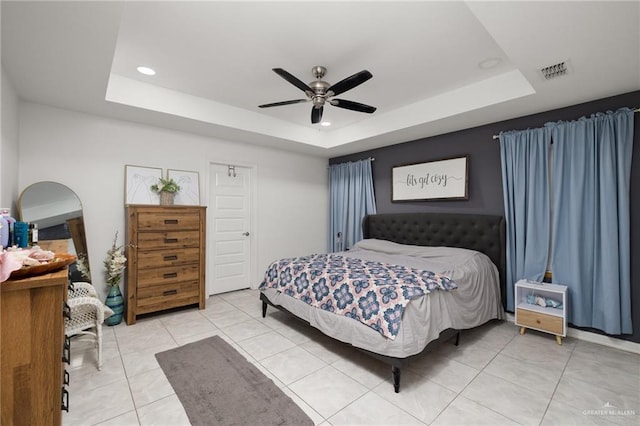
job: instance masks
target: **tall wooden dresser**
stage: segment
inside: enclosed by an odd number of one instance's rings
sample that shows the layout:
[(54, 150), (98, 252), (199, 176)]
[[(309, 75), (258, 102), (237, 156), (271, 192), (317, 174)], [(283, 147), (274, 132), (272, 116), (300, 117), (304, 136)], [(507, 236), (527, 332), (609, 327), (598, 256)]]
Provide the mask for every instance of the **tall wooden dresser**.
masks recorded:
[(63, 306), (66, 299), (68, 278), (67, 267), (57, 272), (23, 279), (11, 279), (1, 283), (1, 321), (0, 325), (1, 353), (1, 425), (60, 425), (62, 420), (61, 408), (68, 409), (68, 395), (63, 383), (63, 356), (69, 358), (69, 347), (62, 348), (68, 342), (64, 338)]
[(199, 309), (205, 309), (205, 235), (206, 207), (198, 206), (168, 206), (128, 205), (127, 210), (127, 220), (126, 255), (128, 259), (126, 277), (126, 322), (130, 325), (135, 323), (138, 315), (194, 304), (198, 304)]

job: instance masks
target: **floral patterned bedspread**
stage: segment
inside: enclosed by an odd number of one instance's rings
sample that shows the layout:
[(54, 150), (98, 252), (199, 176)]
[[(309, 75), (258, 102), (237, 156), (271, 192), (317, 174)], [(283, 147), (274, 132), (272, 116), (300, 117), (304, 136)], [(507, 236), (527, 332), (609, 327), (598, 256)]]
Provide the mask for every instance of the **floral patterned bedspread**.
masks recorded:
[(301, 300), (310, 305), (358, 320), (393, 340), (399, 332), (403, 312), (410, 300), (427, 294), (436, 289), (448, 291), (458, 287), (450, 278), (429, 271), (330, 254), (317, 254), (308, 256), (274, 261), (268, 268), (259, 289), (274, 288), (290, 296)]

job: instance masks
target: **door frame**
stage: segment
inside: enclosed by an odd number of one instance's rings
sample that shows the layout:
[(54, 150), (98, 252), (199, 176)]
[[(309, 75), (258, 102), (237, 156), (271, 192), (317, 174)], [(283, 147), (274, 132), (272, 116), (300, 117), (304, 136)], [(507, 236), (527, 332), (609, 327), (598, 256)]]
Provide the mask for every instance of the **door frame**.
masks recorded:
[[(211, 166), (235, 166), (249, 169), (251, 175), (250, 184), (250, 220), (250, 250), (249, 283), (251, 289), (256, 289), (260, 283), (253, 283), (258, 276), (257, 271), (257, 261), (258, 251), (257, 247), (258, 233), (258, 199), (257, 195), (258, 181), (258, 165), (239, 161), (227, 161), (213, 160), (208, 163), (207, 171), (206, 188), (207, 206), (210, 207), (211, 200), (210, 198), (211, 181), (212, 177), (211, 170)], [(213, 276), (212, 271), (213, 267), (207, 259), (206, 266), (206, 298), (210, 297), (213, 286)], [(207, 227), (206, 244), (208, 253), (213, 249), (211, 243), (212, 234), (208, 225)], [(207, 224), (213, 223), (214, 218), (213, 214), (214, 208), (207, 208)]]

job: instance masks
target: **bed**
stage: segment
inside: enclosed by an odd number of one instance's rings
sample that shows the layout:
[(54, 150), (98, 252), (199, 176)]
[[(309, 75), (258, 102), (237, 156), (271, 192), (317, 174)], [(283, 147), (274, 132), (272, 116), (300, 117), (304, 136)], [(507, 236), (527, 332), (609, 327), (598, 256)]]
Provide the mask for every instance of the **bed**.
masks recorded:
[[(505, 224), (502, 216), (432, 213), (400, 213), (367, 216), (363, 223), (364, 240), (358, 243), (349, 251), (324, 255), (313, 255), (275, 261), (268, 269), (260, 289), (264, 317), (269, 305), (288, 312), (318, 329), (328, 336), (351, 345), (391, 365), (395, 392), (399, 392), (401, 371), (413, 358), (454, 337), (457, 346), (461, 330), (474, 328), (494, 319), (502, 319), (504, 315), (505, 275)], [(321, 304), (298, 292), (317, 293), (326, 286), (315, 281), (319, 276), (331, 281), (331, 295), (336, 297)], [(408, 295), (407, 300), (400, 303), (401, 296), (393, 299), (385, 310), (384, 300), (390, 293), (396, 296)], [(376, 300), (376, 318), (372, 314), (367, 301), (369, 296)], [(379, 276), (403, 286), (386, 286)], [(285, 271), (296, 271), (298, 275), (282, 277)], [(344, 282), (334, 279), (337, 270)], [(359, 277), (366, 277), (369, 282), (357, 281)], [(384, 265), (395, 265), (386, 270), (380, 269)], [(284, 287), (284, 281), (290, 282), (289, 288)], [(346, 290), (339, 295), (338, 289)], [(347, 277), (356, 278), (347, 282)]]

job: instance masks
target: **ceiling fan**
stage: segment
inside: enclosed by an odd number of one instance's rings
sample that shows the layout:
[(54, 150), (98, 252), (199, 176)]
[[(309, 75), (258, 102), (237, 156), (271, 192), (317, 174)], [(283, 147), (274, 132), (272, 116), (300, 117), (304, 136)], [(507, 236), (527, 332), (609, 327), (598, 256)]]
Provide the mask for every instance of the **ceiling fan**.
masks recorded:
[(281, 68), (273, 68), (274, 72), (304, 92), (308, 99), (299, 99), (259, 105), (259, 108), (265, 108), (307, 102), (311, 101), (313, 105), (311, 112), (311, 122), (315, 124), (320, 122), (323, 114), (323, 108), (326, 103), (338, 107), (346, 109), (370, 114), (376, 111), (376, 107), (343, 99), (334, 99), (333, 97), (341, 94), (359, 85), (372, 78), (372, 74), (366, 70), (361, 71), (346, 78), (332, 85), (322, 80), (326, 72), (326, 68), (322, 66), (314, 66), (312, 72), (317, 81), (306, 84), (288, 72)]

